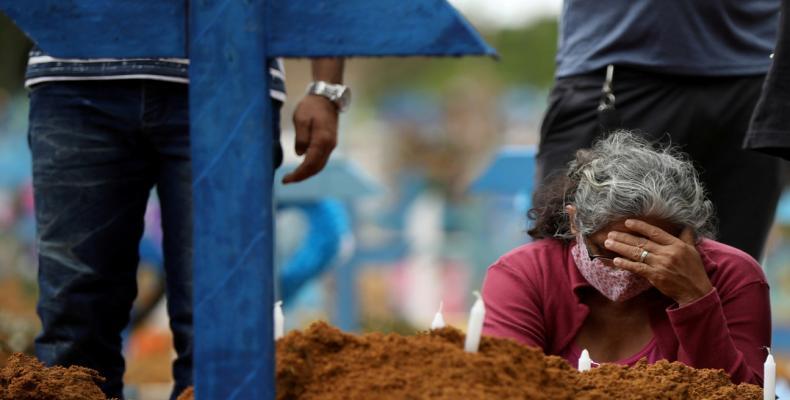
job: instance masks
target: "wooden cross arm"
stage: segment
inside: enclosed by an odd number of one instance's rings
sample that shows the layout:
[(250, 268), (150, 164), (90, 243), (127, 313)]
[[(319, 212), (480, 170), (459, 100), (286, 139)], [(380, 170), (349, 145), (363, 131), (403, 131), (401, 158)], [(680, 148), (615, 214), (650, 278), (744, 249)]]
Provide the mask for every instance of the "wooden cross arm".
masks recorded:
[[(300, 0), (271, 0), (266, 5), (266, 21), (262, 21), (267, 37), (268, 55), (272, 57), (365, 56), (432, 56), (495, 55), (495, 50), (487, 45), (471, 25), (444, 0), (354, 0), (332, 1)], [(6, 13), (35, 43), (52, 56), (72, 58), (122, 57), (188, 57), (190, 32), (198, 40), (209, 27), (202, 26), (193, 32), (187, 10), (190, 0), (10, 0), (0, 2), (0, 11)], [(217, 0), (217, 7), (211, 7), (218, 22), (231, 0)]]

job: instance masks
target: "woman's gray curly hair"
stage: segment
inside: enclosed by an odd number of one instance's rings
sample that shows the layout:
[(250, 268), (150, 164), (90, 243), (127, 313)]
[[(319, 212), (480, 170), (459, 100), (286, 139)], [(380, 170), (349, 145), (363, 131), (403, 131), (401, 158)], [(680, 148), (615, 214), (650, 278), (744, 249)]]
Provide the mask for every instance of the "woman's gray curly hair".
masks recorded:
[[(563, 178), (562, 201), (544, 201), (543, 207), (555, 208), (540, 210), (540, 194), (536, 195), (536, 209), (531, 210), (530, 217), (536, 219), (536, 225), (541, 223), (540, 214), (554, 213), (553, 226), (543, 226), (543, 238), (549, 233), (546, 228), (553, 229), (552, 237), (563, 239), (573, 239), (568, 223), (568, 216), (564, 206), (570, 203), (576, 207), (576, 227), (585, 235), (595, 232), (615, 221), (630, 217), (650, 217), (693, 228), (697, 236), (714, 237), (714, 210), (711, 202), (707, 199), (706, 192), (692, 163), (681, 153), (671, 146), (654, 147), (644, 139), (627, 130), (616, 131), (594, 143), (592, 148), (578, 151), (574, 160), (569, 163), (567, 175)], [(534, 237), (540, 226), (535, 226), (529, 233)]]

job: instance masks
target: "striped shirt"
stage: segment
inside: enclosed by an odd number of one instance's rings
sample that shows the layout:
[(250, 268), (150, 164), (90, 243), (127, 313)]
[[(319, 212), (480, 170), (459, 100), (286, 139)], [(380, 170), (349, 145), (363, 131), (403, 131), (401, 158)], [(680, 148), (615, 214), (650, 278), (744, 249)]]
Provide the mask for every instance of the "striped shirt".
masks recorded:
[[(30, 51), (25, 78), (25, 87), (31, 87), (44, 82), (65, 81), (95, 80), (142, 79), (156, 80), (188, 84), (189, 80), (188, 74), (189, 60), (184, 58), (99, 58), (85, 59), (57, 58), (44, 54), (38, 47)], [(270, 87), (270, 96), (274, 99), (284, 102), (286, 98), (284, 66), (281, 59), (271, 59), (269, 63)]]

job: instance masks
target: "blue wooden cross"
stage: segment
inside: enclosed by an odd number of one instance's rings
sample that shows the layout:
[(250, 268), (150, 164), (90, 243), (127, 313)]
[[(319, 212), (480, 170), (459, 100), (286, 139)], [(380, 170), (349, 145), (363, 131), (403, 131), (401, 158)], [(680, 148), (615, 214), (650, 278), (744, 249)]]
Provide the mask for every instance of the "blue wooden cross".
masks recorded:
[(194, 352), (196, 396), (201, 399), (274, 399), (272, 224), (272, 172), (270, 120), (271, 116), (266, 60), (273, 57), (307, 57), (396, 56), (419, 55), (427, 56), (494, 55), (493, 51), (464, 19), (443, 0), (7, 0), (3, 0), (0, 6), (45, 52), (58, 57), (190, 57), (190, 109), (194, 211)]

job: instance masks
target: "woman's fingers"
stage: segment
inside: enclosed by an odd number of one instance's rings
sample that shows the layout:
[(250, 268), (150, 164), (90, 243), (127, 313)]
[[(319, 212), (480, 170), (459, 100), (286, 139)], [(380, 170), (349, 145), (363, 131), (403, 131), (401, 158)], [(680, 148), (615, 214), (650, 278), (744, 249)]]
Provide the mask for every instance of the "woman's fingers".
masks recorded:
[(654, 272), (652, 268), (648, 265), (644, 263), (632, 261), (625, 258), (618, 257), (614, 259), (614, 263), (615, 267), (623, 269), (639, 275), (652, 282), (652, 277)]
[(660, 250), (660, 246), (646, 238), (642, 237), (635, 236), (631, 234), (623, 232), (615, 231), (610, 231), (607, 236), (610, 239), (627, 244), (633, 246), (644, 249), (654, 253)]
[[(639, 261), (645, 263), (649, 261), (650, 253), (646, 258), (642, 259), (642, 253), (645, 249), (625, 243), (621, 242), (611, 239), (605, 239), (604, 246), (608, 249), (617, 253), (628, 259), (635, 261)], [(647, 250), (649, 254), (651, 250)]]
[(663, 245), (669, 245), (678, 241), (678, 238), (657, 227), (640, 220), (634, 219), (628, 219), (624, 222), (627, 228), (642, 235), (655, 243)]

